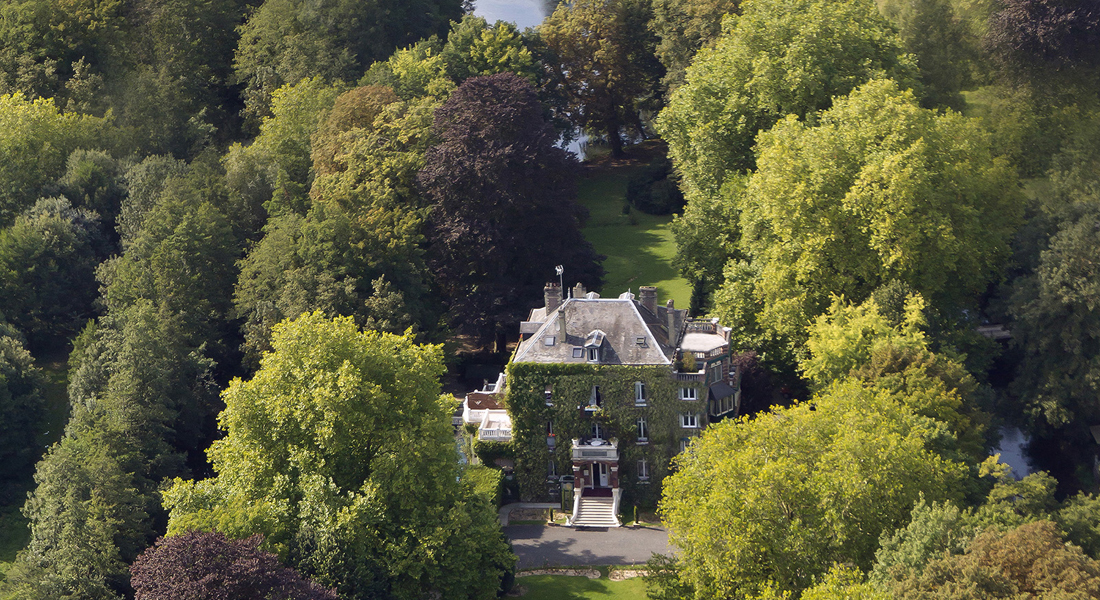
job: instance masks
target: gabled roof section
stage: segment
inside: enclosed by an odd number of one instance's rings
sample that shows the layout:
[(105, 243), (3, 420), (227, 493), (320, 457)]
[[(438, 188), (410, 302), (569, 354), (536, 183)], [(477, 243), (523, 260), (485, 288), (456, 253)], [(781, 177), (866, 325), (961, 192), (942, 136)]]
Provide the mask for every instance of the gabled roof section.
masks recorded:
[[(587, 363), (586, 345), (591, 346), (602, 333), (600, 364), (623, 365), (671, 365), (674, 349), (669, 341), (667, 327), (647, 310), (639, 310), (639, 304), (631, 298), (612, 299), (592, 298), (570, 298), (545, 317), (545, 321), (530, 338), (521, 341), (513, 361), (519, 363)], [(565, 324), (563, 337), (560, 324), (563, 319)], [(575, 347), (582, 350), (574, 356)]]

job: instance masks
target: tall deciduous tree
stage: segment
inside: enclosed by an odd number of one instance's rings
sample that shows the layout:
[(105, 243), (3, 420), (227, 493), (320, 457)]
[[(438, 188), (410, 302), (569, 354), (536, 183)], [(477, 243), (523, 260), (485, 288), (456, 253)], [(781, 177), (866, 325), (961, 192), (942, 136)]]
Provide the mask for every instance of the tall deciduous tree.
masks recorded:
[(10, 321), (26, 335), (35, 351), (55, 347), (77, 333), (94, 314), (93, 303), (99, 294), (94, 272), (99, 260), (105, 257), (107, 249), (106, 237), (101, 230), (98, 215), (87, 210), (75, 209), (63, 198), (40, 199), (33, 208), (17, 218), (14, 226), (0, 231), (0, 305), (13, 316)]
[(10, 225), (18, 214), (31, 206), (42, 194), (44, 187), (64, 174), (67, 159), (72, 151), (82, 147), (97, 146), (105, 130), (104, 122), (100, 119), (74, 114), (62, 114), (51, 100), (41, 98), (31, 101), (20, 93), (0, 96), (0, 179), (4, 184), (0, 189), (0, 226)]
[(1100, 562), (1086, 556), (1078, 547), (1066, 543), (1054, 523), (1047, 521), (1035, 521), (1004, 532), (992, 529), (980, 535), (969, 544), (965, 554), (946, 555), (930, 562), (923, 571), (897, 582), (892, 582), (888, 589), (893, 597), (902, 600), (916, 599), (959, 600), (978, 597), (995, 599), (1028, 597), (1042, 599), (1069, 598), (1100, 598)]
[(308, 2), (301, 0), (268, 0), (259, 6), (240, 29), (241, 35), (234, 64), (239, 81), (247, 85), (245, 95), (251, 111), (258, 116), (266, 116), (271, 92), (284, 84), (294, 84), (307, 77), (318, 76), (328, 81), (341, 80), (349, 82), (357, 80), (372, 62), (387, 58), (394, 50), (435, 34), (444, 36), (451, 20), (457, 20), (462, 14), (462, 0), (372, 0), (365, 2), (345, 0), (326, 0), (322, 2)]
[(160, 539), (136, 559), (130, 569), (136, 600), (316, 600), (337, 600), (336, 594), (304, 579), (292, 569), (280, 564), (276, 555), (258, 548), (263, 538), (259, 535), (243, 540), (231, 540), (219, 533), (190, 532), (182, 535)]
[(224, 394), (226, 406), (218, 421), (227, 434), (208, 451), (218, 477), (197, 482), (179, 481), (164, 497), (172, 509), (169, 535), (192, 530), (217, 530), (233, 538), (265, 533), (269, 547), (280, 552), (302, 573), (350, 598), (419, 598), (431, 591), (446, 597), (485, 598), (495, 596), (503, 573), (512, 560), (491, 505), (473, 490), (458, 481), (459, 467), (449, 420), (454, 400), (439, 393), (438, 377), (444, 372), (440, 346), (417, 346), (406, 337), (359, 331), (350, 318), (331, 320), (315, 312), (276, 326), (272, 352), (264, 357), (262, 367), (250, 381), (234, 380)]
[(894, 81), (882, 80), (866, 84), (821, 114), (815, 127), (790, 116), (760, 138), (757, 170), (733, 201), (740, 214), (740, 249), (748, 260), (727, 264), (725, 285), (716, 293), (716, 310), (727, 322), (751, 332), (757, 326), (758, 340), (786, 339), (797, 347), (804, 339), (806, 324), (827, 309), (831, 293), (860, 303), (884, 283), (895, 279), (909, 286), (950, 318), (967, 308), (996, 276), (1021, 213), (1015, 173), (1005, 160), (992, 156), (986, 136), (977, 124), (953, 113), (939, 114), (919, 107), (912, 92), (900, 91)]
[(1067, 220), (1050, 241), (1049, 248), (1042, 252), (1036, 274), (1016, 280), (1010, 309), (1015, 320), (1012, 331), (1024, 354), (1015, 384), (1015, 389), (1044, 437), (1055, 437), (1065, 450), (1076, 455), (1093, 444), (1087, 426), (1100, 423), (1100, 411), (1096, 399), (1100, 386), (1100, 232), (1100, 209), (1094, 205), (1079, 210), (1077, 218)]
[(786, 115), (805, 117), (830, 106), (834, 96), (842, 96), (872, 78), (886, 76), (900, 81), (903, 88), (913, 86), (916, 70), (911, 57), (905, 55), (895, 31), (878, 12), (871, 0), (836, 2), (816, 0), (760, 0), (742, 6), (743, 14), (729, 17), (715, 45), (699, 52), (687, 71), (687, 84), (676, 90), (658, 121), (658, 130), (669, 143), (671, 157), (683, 177), (684, 191), (689, 200), (698, 195), (717, 196), (727, 178), (755, 165), (752, 151), (758, 131), (767, 129)]
[(639, 112), (644, 108), (657, 109), (660, 96), (658, 85), (663, 69), (655, 57), (656, 37), (647, 27), (653, 13), (648, 0), (577, 0), (569, 3), (561, 3), (538, 29), (538, 35), (548, 51), (541, 61), (550, 72), (549, 83), (553, 92), (565, 98), (568, 119), (576, 126), (605, 134), (614, 157), (622, 156), (621, 129), (634, 126), (639, 133), (643, 133)]
[(428, 235), (431, 264), (448, 303), (453, 323), (462, 331), (484, 336), (511, 330), (538, 295), (556, 265), (563, 265), (569, 275), (596, 288), (603, 273), (590, 243), (583, 238), (579, 228), (585, 213), (574, 202), (576, 160), (554, 144), (556, 137), (544, 118), (532, 84), (511, 73), (467, 79), (435, 114), (434, 130), (441, 142), (428, 150), (418, 183), (431, 206)]
[(71, 363), (73, 373), (70, 385), (71, 417), (62, 440), (51, 447), (36, 469), (36, 488), (23, 509), (31, 524), (31, 539), (8, 572), (5, 592), (17, 598), (122, 598), (130, 591), (127, 565), (154, 539), (165, 518), (158, 495), (163, 479), (188, 474), (188, 466), (203, 468), (201, 450), (210, 440), (216, 395), (210, 375), (211, 363), (198, 347), (192, 346), (176, 321), (167, 317), (145, 298), (104, 316), (78, 339)]
[(34, 464), (40, 455), (36, 441), (40, 428), (43, 409), (42, 376), (29, 352), (25, 349), (18, 332), (5, 322), (0, 313), (0, 503), (9, 504), (20, 502), (26, 488), (31, 482)]
[(722, 30), (721, 24), (725, 15), (739, 13), (741, 1), (737, 0), (653, 0), (654, 16), (650, 26), (660, 39), (655, 52), (667, 71), (663, 82), (669, 93), (684, 83), (685, 70), (691, 63), (695, 55), (702, 47), (711, 45), (718, 37)]
[(852, 563), (866, 570), (872, 561), (880, 534), (904, 524), (920, 495), (933, 501), (954, 497), (965, 474), (965, 466), (945, 459), (929, 449), (938, 432), (929, 419), (919, 416), (887, 394), (868, 389), (855, 380), (833, 385), (810, 403), (762, 414), (751, 420), (728, 421), (709, 428), (675, 459), (676, 473), (666, 479), (660, 508), (670, 533), (670, 542), (680, 549), (681, 578), (694, 588), (696, 598), (750, 596), (773, 586), (779, 591), (797, 594), (807, 588), (835, 562)]

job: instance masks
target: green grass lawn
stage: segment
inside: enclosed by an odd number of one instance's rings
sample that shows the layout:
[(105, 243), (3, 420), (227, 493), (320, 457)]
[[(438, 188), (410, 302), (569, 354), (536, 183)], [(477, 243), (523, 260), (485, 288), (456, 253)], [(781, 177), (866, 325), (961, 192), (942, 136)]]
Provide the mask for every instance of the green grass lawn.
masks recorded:
[(522, 587), (527, 591), (521, 597), (527, 600), (640, 600), (646, 598), (645, 584), (641, 578), (635, 578), (614, 582), (606, 578), (606, 570), (602, 570), (605, 576), (595, 580), (580, 576), (541, 575), (517, 578), (516, 587)]
[[(678, 308), (688, 308), (691, 292), (688, 282), (679, 276), (672, 264), (676, 249), (670, 226), (672, 216), (651, 216), (634, 210), (630, 216), (623, 213), (627, 183), (631, 175), (643, 167), (643, 161), (610, 165), (587, 166), (585, 174), (580, 181), (579, 202), (590, 211), (590, 217), (583, 232), (598, 253), (607, 255), (603, 265), (607, 272), (603, 289), (597, 290), (605, 297), (615, 297), (629, 289), (635, 293), (640, 285), (652, 285), (658, 288), (659, 301), (662, 305), (671, 297)], [(565, 273), (566, 284), (571, 285)]]

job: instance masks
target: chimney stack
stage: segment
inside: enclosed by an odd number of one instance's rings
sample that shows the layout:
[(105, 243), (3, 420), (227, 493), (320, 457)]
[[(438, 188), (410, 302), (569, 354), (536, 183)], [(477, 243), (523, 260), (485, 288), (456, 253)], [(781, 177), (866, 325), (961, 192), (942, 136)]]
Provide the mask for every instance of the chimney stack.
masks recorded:
[(583, 299), (587, 293), (586, 289), (582, 284), (578, 282), (573, 289), (573, 298)]
[(566, 344), (567, 334), (566, 328), (567, 324), (567, 302), (566, 304), (562, 304), (558, 311), (557, 319), (558, 333), (558, 343), (562, 344)]
[(673, 343), (678, 339), (678, 312), (675, 308), (674, 304), (674, 300), (670, 298), (665, 305), (667, 309), (666, 314), (669, 340)]
[(545, 309), (547, 315), (548, 315), (559, 307), (563, 299), (562, 290), (559, 284), (552, 282), (548, 282), (544, 288)]
[(639, 296), (640, 302), (652, 315), (657, 316), (657, 288), (653, 286), (641, 286), (639, 289)]

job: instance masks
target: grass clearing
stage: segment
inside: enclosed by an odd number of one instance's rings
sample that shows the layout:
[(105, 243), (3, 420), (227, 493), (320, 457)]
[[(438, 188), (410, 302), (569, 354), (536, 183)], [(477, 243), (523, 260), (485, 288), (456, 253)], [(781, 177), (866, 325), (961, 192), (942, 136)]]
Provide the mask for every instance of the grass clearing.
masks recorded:
[(583, 576), (541, 575), (522, 577), (516, 579), (516, 589), (523, 587), (524, 593), (518, 596), (527, 600), (636, 600), (646, 598), (645, 584), (641, 578), (634, 578), (621, 581), (612, 581), (607, 578), (607, 569), (600, 569), (602, 574), (601, 579), (589, 579)]
[[(670, 226), (673, 216), (651, 216), (635, 210), (628, 215), (623, 213), (627, 184), (631, 176), (643, 168), (647, 161), (647, 157), (594, 165), (588, 164), (579, 183), (578, 201), (589, 210), (590, 216), (583, 233), (598, 253), (608, 256), (602, 264), (607, 272), (603, 288), (599, 292), (605, 297), (615, 297), (629, 289), (636, 293), (639, 286), (652, 285), (658, 288), (659, 302), (663, 303), (671, 297), (679, 308), (687, 308), (691, 294), (689, 283), (681, 277), (672, 263), (677, 249)], [(566, 272), (566, 284), (571, 285)]]

